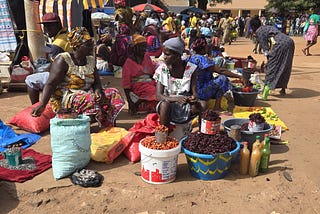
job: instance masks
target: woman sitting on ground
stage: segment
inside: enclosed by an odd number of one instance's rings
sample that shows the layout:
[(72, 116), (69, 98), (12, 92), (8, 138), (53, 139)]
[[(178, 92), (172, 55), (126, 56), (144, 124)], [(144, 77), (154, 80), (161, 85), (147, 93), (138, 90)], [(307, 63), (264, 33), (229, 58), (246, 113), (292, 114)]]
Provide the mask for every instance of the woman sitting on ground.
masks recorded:
[[(202, 37), (197, 39), (193, 42), (192, 48), (195, 54), (191, 55), (189, 61), (194, 64), (198, 65), (198, 76), (197, 81), (198, 97), (201, 101), (202, 105), (206, 110), (207, 106), (207, 101), (210, 99), (216, 99), (214, 110), (220, 111), (224, 110), (221, 107), (221, 99), (224, 94), (228, 91), (232, 89), (232, 85), (228, 78), (228, 77), (239, 78), (243, 78), (239, 75), (235, 74), (230, 71), (221, 69), (216, 65), (214, 61), (205, 56), (208, 52), (207, 47), (207, 43), (205, 38)], [(217, 75), (213, 75), (214, 72)]]
[(150, 56), (159, 57), (162, 53), (158, 30), (157, 30), (156, 26), (152, 25), (145, 26), (143, 30), (143, 36), (147, 37), (146, 38), (147, 46), (146, 52), (147, 51)]
[(129, 105), (130, 114), (135, 114), (137, 110), (138, 105), (143, 101), (149, 101), (151, 105), (154, 103), (154, 106), (148, 106), (151, 108), (147, 111), (154, 109), (156, 102), (156, 86), (155, 81), (151, 78), (155, 70), (155, 65), (146, 51), (147, 46), (147, 42), (144, 36), (138, 34), (134, 34), (132, 38), (132, 42), (133, 46), (131, 55), (126, 61), (122, 69), (122, 86), (124, 89)]
[(97, 59), (96, 65), (97, 69), (99, 72), (99, 74), (102, 74), (106, 72), (113, 72), (113, 66), (111, 62), (110, 61), (110, 54), (112, 43), (112, 36), (109, 34), (103, 34), (97, 42), (96, 53), (96, 61)]
[(197, 98), (196, 72), (197, 66), (187, 61), (183, 61), (181, 57), (185, 49), (185, 45), (181, 38), (176, 37), (167, 40), (163, 44), (164, 63), (160, 64), (155, 73), (154, 78), (157, 83), (157, 98), (159, 102), (157, 106), (157, 111), (160, 117), (160, 124), (169, 127), (171, 121), (173, 122), (182, 124), (190, 121), (195, 115), (199, 114), (202, 110), (201, 106)]
[(92, 116), (96, 119), (100, 126), (112, 126), (117, 115), (121, 110), (124, 105), (124, 100), (122, 99), (118, 90), (114, 88), (109, 88), (103, 89), (99, 77), (95, 64), (95, 60), (92, 55), (93, 49), (93, 42), (86, 28), (82, 27), (77, 27), (68, 34), (68, 39), (73, 50), (71, 53), (65, 52), (58, 55), (54, 60), (50, 68), (50, 72), (48, 80), (44, 88), (42, 98), (39, 105), (33, 109), (32, 114), (34, 116), (40, 116), (44, 110), (49, 100), (51, 106), (54, 111), (58, 112), (61, 110), (72, 110), (78, 112), (76, 113)]

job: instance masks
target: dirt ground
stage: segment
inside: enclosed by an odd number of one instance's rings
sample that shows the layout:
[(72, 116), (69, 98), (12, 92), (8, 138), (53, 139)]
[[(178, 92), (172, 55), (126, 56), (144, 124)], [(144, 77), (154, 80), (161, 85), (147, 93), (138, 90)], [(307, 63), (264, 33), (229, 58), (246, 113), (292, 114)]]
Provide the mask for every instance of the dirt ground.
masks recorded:
[[(140, 163), (130, 163), (123, 154), (110, 164), (90, 162), (87, 168), (99, 171), (104, 177), (104, 182), (100, 188), (83, 188), (72, 184), (69, 179), (54, 180), (51, 169), (24, 183), (17, 183), (0, 181), (0, 213), (151, 213), (282, 213), (320, 213), (320, 164), (319, 160), (320, 142), (319, 124), (320, 84), (320, 47), (319, 43), (311, 49), (312, 56), (305, 57), (301, 50), (305, 43), (303, 39), (299, 37), (294, 38), (296, 46), (292, 73), (287, 92), (287, 96), (281, 97), (277, 91), (266, 101), (257, 101), (255, 106), (270, 106), (290, 129), (282, 134), (282, 139), (290, 142), (286, 145), (270, 145), (272, 150), (270, 167), (269, 171), (253, 178), (246, 176), (238, 175), (238, 164), (233, 164), (226, 177), (220, 180), (206, 181), (195, 179), (189, 174), (184, 154), (179, 154), (177, 177), (175, 181), (169, 184), (161, 185), (153, 185), (144, 182), (136, 173), (140, 171)], [(5, 123), (19, 111), (30, 104), (26, 93), (12, 93), (5, 92), (0, 95), (0, 117)], [(232, 56), (245, 57), (252, 54), (253, 45), (251, 41), (240, 37), (235, 43), (225, 46), (227, 53)], [(40, 140), (32, 148), (39, 152), (47, 154), (51, 153), (49, 132), (45, 132)], [(121, 112), (116, 125), (120, 127), (130, 128), (141, 116), (130, 117), (126, 109)], [(105, 77), (103, 81), (110, 81), (112, 86), (120, 86), (119, 79)], [(291, 183), (283, 175), (284, 170), (292, 176)], [(260, 64), (265, 56), (253, 54)]]

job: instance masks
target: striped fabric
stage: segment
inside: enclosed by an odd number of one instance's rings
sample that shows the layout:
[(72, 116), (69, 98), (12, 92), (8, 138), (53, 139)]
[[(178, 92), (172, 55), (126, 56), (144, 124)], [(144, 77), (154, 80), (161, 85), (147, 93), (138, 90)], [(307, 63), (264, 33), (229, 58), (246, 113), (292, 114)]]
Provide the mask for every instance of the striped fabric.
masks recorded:
[(70, 31), (73, 26), (72, 25), (72, 18), (78, 17), (82, 16), (81, 12), (78, 11), (76, 12), (80, 14), (72, 14), (71, 4), (76, 5), (77, 8), (82, 8), (85, 10), (91, 8), (98, 8), (98, 7), (102, 8), (110, 0), (41, 0), (40, 3), (39, 9), (40, 19), (46, 13), (50, 12), (54, 12), (58, 14), (59, 15), (62, 22), (63, 26), (68, 28)]
[(83, 0), (83, 8), (85, 9), (89, 9), (90, 7), (92, 8), (103, 7), (105, 2), (109, 1), (107, 0)]
[(44, 0), (40, 1), (39, 9), (40, 21), (44, 14), (51, 12), (57, 13), (59, 16), (62, 22), (63, 26), (69, 29), (70, 30), (72, 25), (71, 20), (71, 4), (72, 0)]
[(14, 34), (14, 30), (12, 21), (10, 16), (8, 4), (7, 4), (6, 0), (0, 0), (0, 51), (14, 51), (17, 45), (16, 38)]

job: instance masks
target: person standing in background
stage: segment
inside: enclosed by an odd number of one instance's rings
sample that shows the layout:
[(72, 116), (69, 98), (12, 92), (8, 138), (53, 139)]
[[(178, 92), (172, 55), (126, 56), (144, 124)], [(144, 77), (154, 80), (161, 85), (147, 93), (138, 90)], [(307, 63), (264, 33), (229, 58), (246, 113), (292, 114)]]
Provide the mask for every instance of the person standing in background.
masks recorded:
[(306, 24), (303, 31), (304, 31), (305, 36), (304, 37), (306, 41), (306, 45), (305, 48), (302, 49), (303, 54), (307, 56), (309, 56), (311, 55), (309, 49), (317, 43), (317, 39), (319, 30), (320, 18), (318, 14), (319, 10), (315, 10), (311, 16), (310, 14), (310, 16), (307, 23)]
[(251, 35), (250, 30), (250, 23), (251, 19), (250, 14), (247, 14), (247, 17), (245, 19), (245, 26), (244, 28), (245, 38), (250, 38), (250, 33)]
[(283, 33), (273, 26), (266, 25), (262, 26), (260, 20), (256, 19), (252, 19), (250, 22), (253, 34), (256, 35), (257, 40), (261, 46), (267, 59), (265, 74), (266, 72), (265, 82), (270, 84), (270, 89), (273, 90), (277, 88), (281, 88), (280, 92), (281, 96), (286, 94), (285, 90), (289, 81), (292, 69), (292, 65), (294, 53), (295, 45), (293, 40), (287, 35)]

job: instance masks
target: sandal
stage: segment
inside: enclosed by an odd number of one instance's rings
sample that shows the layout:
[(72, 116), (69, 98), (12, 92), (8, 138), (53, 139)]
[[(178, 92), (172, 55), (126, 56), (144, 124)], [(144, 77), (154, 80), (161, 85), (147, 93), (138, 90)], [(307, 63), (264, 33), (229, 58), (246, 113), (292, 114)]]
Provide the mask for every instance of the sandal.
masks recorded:
[(302, 49), (303, 54), (306, 56), (307, 56), (306, 50), (304, 49)]

